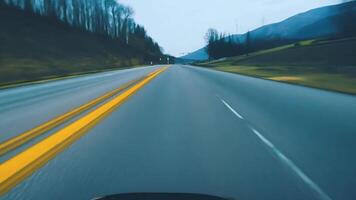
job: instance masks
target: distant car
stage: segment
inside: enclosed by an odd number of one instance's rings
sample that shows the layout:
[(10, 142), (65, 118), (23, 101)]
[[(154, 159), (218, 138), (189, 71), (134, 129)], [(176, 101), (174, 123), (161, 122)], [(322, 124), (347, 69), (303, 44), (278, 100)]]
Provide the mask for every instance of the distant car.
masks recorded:
[(111, 195), (93, 199), (94, 200), (232, 200), (215, 196), (200, 194), (179, 193), (124, 193), (126, 194), (121, 194)]

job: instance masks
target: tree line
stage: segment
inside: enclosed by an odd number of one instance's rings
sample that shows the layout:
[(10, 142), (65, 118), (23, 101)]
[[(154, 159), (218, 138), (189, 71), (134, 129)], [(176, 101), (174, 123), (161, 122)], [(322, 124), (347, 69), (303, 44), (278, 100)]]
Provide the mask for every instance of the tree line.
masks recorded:
[(162, 55), (161, 49), (157, 43), (153, 41), (153, 39), (147, 35), (145, 28), (135, 23), (134, 19), (132, 17), (134, 12), (132, 8), (121, 4), (114, 0), (0, 0), (5, 2), (7, 5), (19, 7), (21, 9), (45, 16), (53, 17), (60, 20), (69, 25), (75, 27), (91, 32), (101, 34), (115, 40), (118, 40), (121, 45), (125, 45), (132, 46), (146, 52), (148, 51), (153, 55)]
[(228, 35), (223, 33), (220, 33), (215, 29), (210, 28), (207, 32), (205, 38), (207, 45), (205, 49), (209, 57), (209, 59), (213, 60), (228, 57), (240, 55), (247, 54), (251, 51), (250, 44), (250, 34), (249, 31), (246, 35), (245, 41), (240, 41), (236, 38), (239, 38), (232, 35)]

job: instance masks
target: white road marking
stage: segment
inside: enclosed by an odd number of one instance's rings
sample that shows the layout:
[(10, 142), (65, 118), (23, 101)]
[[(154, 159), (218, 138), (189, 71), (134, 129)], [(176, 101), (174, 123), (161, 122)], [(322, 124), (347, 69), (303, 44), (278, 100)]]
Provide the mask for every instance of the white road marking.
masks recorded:
[(312, 180), (298, 167), (288, 158), (280, 151), (266, 138), (255, 129), (250, 127), (253, 132), (259, 137), (262, 142), (266, 144), (277, 157), (285, 164), (289, 167), (290, 167), (292, 171), (298, 175), (315, 193), (320, 200), (333, 200)]
[(228, 104), (227, 102), (220, 98), (220, 99), (225, 106), (238, 117), (241, 119), (245, 119), (241, 116), (243, 115), (241, 115)]
[[(320, 200), (333, 200), (312, 180), (298, 167), (288, 158), (280, 151), (266, 138), (258, 131), (249, 125), (248, 124), (249, 127), (253, 132), (264, 144), (268, 146), (273, 153), (301, 179), (305, 184), (311, 188), (311, 189)], [(216, 95), (228, 109), (241, 119), (245, 119), (242, 116), (225, 101), (217, 95)]]

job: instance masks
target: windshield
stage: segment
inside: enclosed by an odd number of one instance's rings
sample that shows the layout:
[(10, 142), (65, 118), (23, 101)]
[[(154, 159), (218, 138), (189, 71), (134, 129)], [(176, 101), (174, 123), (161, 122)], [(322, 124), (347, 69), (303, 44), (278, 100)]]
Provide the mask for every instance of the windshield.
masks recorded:
[(356, 200), (356, 158), (356, 18), (356, 1), (332, 0), (152, 0), (0, 0), (0, 199), (13, 200), (28, 200), (153, 199), (186, 200), (190, 199), (279, 200)]

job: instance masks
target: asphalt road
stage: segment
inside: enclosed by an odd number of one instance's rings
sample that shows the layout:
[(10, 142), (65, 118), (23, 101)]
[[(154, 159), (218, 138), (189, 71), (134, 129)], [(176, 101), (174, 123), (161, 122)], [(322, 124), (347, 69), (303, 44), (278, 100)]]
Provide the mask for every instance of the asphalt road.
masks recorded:
[[(5, 195), (2, 199), (52, 200), (73, 199), (84, 200), (108, 194), (132, 192), (184, 192), (212, 194), (239, 200), (328, 200), (356, 200), (356, 158), (356, 97), (348, 95), (286, 84), (194, 67), (175, 65), (153, 80), (78, 141)], [(0, 142), (40, 124), (49, 119), (138, 77), (153, 71), (154, 67), (136, 69), (105, 73), (5, 90), (0, 91)]]

